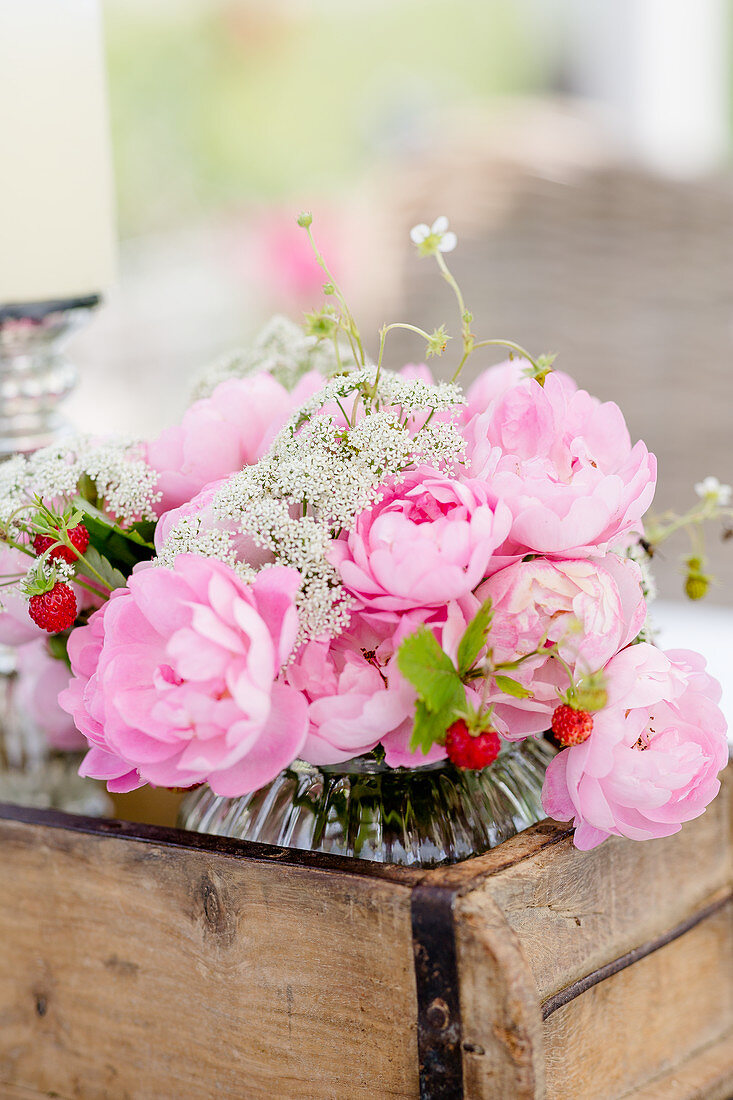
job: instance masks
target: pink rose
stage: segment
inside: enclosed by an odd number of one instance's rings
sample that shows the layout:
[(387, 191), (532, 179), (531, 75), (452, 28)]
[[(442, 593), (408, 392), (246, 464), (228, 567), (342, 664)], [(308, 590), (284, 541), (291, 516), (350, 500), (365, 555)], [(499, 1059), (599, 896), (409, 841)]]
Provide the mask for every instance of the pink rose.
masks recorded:
[(158, 510), (163, 513), (188, 501), (205, 486), (257, 461), (268, 449), (275, 435), (298, 406), (324, 384), (323, 376), (313, 371), (305, 375), (291, 393), (265, 372), (241, 379), (230, 379), (219, 384), (211, 396), (195, 402), (186, 412), (180, 425), (165, 430), (146, 446), (146, 461), (159, 472), (158, 489), (163, 493)]
[(222, 562), (193, 555), (180, 555), (173, 569), (139, 566), (124, 589), (117, 590), (87, 626), (73, 632), (68, 645), (74, 678), (59, 700), (91, 744), (80, 773), (108, 780), (108, 790), (125, 792), (146, 782), (164, 786), (187, 786), (206, 781), (218, 795), (234, 796), (259, 788), (295, 759), (306, 735), (307, 707), (303, 696), (278, 678), (295, 642), (299, 622), (293, 601), (301, 579), (294, 569), (279, 567), (264, 570), (250, 587)]
[(487, 574), (492, 555), (508, 534), (511, 521), (510, 513), (504, 505), (494, 503), (487, 486), (476, 480), (457, 481), (429, 468), (421, 467), (397, 483), (385, 487), (382, 500), (360, 513), (351, 531), (345, 539), (334, 542), (331, 561), (339, 568), (345, 588), (357, 599), (357, 607), (374, 611), (398, 611), (439, 606), (470, 593)]
[(661, 652), (651, 645), (644, 643), (628, 647), (612, 659), (606, 669), (609, 695), (607, 707), (595, 714), (592, 735), (581, 745), (562, 751), (549, 766), (543, 791), (543, 804), (548, 815), (560, 820), (574, 819), (576, 845), (582, 849), (593, 848), (612, 834), (638, 840), (668, 836), (680, 830), (681, 823), (701, 815), (720, 789), (717, 775), (727, 762), (726, 722), (717, 705), (721, 687), (704, 672), (705, 662), (698, 654), (684, 651)]
[(499, 393), (484, 412), (474, 416), (465, 429), (472, 475), (488, 481), (497, 497), (507, 503), (514, 517), (507, 553), (535, 552), (550, 555), (574, 556), (595, 553), (615, 538), (641, 525), (641, 518), (653, 499), (656, 479), (656, 461), (641, 441), (632, 447), (622, 414), (615, 404), (600, 402), (555, 371), (547, 376), (544, 387), (532, 379), (525, 380)]
[[(476, 594), (481, 601), (491, 597), (493, 613), (489, 640), (496, 663), (512, 662), (533, 653), (543, 642), (558, 643), (560, 656), (572, 668), (575, 680), (602, 669), (614, 655), (637, 637), (646, 619), (646, 605), (642, 593), (640, 568), (633, 562), (611, 553), (599, 558), (556, 561), (541, 558), (519, 562), (495, 574), (480, 586)], [(486, 698), (497, 703), (497, 726), (504, 735), (512, 739), (548, 729), (553, 711), (558, 702), (557, 690), (568, 688), (568, 674), (555, 658), (538, 654), (507, 673), (532, 693), (531, 699), (508, 699), (497, 691)]]
[(18, 648), (16, 655), (17, 680), (14, 691), (14, 705), (25, 721), (37, 729), (52, 748), (64, 751), (71, 751), (86, 748), (86, 743), (70, 718), (59, 706), (58, 695), (69, 685), (70, 673), (68, 667), (63, 661), (50, 657), (45, 639), (39, 638)]

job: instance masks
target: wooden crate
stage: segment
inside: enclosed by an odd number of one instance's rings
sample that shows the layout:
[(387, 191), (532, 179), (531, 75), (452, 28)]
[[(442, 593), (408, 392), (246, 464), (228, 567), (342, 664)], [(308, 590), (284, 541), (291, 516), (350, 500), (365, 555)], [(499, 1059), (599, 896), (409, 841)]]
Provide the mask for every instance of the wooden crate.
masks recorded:
[(731, 769), (724, 792), (705, 815), (668, 840), (641, 844), (614, 840), (587, 854), (574, 850), (568, 827), (545, 821), (489, 853), (454, 867), (420, 872), (114, 821), (99, 821), (7, 806), (0, 809), (0, 1097), (18, 1100), (42, 1096), (146, 1100), (228, 1097), (322, 1100), (429, 1097), (555, 1100), (727, 1100), (733, 1093), (733, 917), (731, 903)]

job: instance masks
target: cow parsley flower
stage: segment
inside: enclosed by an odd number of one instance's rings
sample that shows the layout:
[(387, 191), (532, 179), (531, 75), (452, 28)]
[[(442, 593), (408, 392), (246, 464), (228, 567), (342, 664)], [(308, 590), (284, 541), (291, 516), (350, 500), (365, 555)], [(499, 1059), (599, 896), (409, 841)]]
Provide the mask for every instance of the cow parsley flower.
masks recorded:
[(440, 216), (433, 223), (431, 227), (423, 222), (413, 227), (410, 232), (411, 239), (417, 247), (421, 256), (431, 255), (440, 252), (444, 253), (452, 251), (457, 245), (457, 235), (448, 229), (448, 217)]
[(30, 507), (35, 496), (47, 501), (71, 501), (80, 491), (80, 486), (91, 483), (98, 505), (115, 516), (120, 523), (156, 519), (155, 503), (161, 498), (156, 488), (157, 474), (144, 461), (141, 445), (130, 439), (102, 439), (81, 435), (42, 449), (29, 456), (16, 456), (0, 466), (0, 524), (12, 538), (18, 532), (12, 521), (19, 509)]
[(302, 328), (284, 316), (276, 315), (260, 331), (250, 348), (231, 352), (204, 368), (195, 379), (191, 397), (192, 402), (210, 396), (221, 382), (234, 378), (242, 378), (265, 371), (287, 389), (292, 390), (301, 378), (311, 370), (328, 377), (340, 370), (339, 356), (344, 362), (350, 353), (345, 343), (337, 356), (333, 343), (322, 341), (305, 333)]
[(695, 484), (695, 492), (703, 500), (718, 504), (724, 507), (730, 504), (733, 493), (733, 488), (727, 484), (722, 484), (717, 477), (712, 476), (708, 476), (700, 482)]

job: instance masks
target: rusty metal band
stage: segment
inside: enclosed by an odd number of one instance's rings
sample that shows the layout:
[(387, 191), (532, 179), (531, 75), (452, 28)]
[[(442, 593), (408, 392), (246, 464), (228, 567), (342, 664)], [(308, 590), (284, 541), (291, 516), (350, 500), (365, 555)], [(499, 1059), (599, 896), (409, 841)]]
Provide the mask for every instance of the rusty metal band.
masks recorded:
[(421, 1100), (460, 1100), (464, 1096), (462, 1044), (458, 967), (453, 908), (456, 892), (450, 888), (418, 884), (411, 894), (411, 909), (414, 961), (417, 996), (417, 1027), (420, 1091)]

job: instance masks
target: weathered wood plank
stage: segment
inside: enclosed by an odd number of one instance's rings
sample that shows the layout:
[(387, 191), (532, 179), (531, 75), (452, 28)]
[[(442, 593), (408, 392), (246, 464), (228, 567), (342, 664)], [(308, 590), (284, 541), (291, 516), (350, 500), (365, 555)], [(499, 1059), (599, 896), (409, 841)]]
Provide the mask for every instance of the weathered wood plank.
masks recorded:
[(411, 943), (410, 890), (370, 878), (245, 860), (147, 844), (124, 838), (97, 837), (5, 821), (0, 823), (2, 898), (0, 906), (0, 1081), (65, 1097), (177, 1100), (182, 1096), (221, 1097), (334, 1098), (417, 1095), (415, 984)]
[(733, 1093), (733, 1032), (709, 1047), (705, 1048), (674, 1070), (634, 1093), (633, 1100), (730, 1100)]
[(674, 1068), (691, 1055), (719, 1041), (729, 1031), (733, 1012), (733, 986), (729, 980), (733, 969), (733, 923), (729, 905), (685, 935), (596, 986), (554, 1013), (545, 1023), (545, 1050), (548, 1100), (613, 1100), (638, 1095), (637, 1090), (666, 1070), (670, 1076)]
[(688, 823), (675, 837), (639, 844), (613, 838), (587, 854), (576, 851), (569, 837), (542, 848), (485, 879), (481, 889), (488, 891), (520, 940), (543, 1000), (586, 974), (685, 920), (731, 884), (733, 844), (727, 843), (733, 812), (733, 771), (727, 768), (721, 795), (700, 818)]
[(467, 1097), (477, 1100), (510, 1100), (534, 1100), (544, 1095), (543, 1027), (536, 987), (517, 938), (508, 926), (503, 915), (486, 892), (476, 891), (457, 899), (455, 908), (457, 945), (461, 980), (461, 1009), (463, 1025), (464, 1077)]

